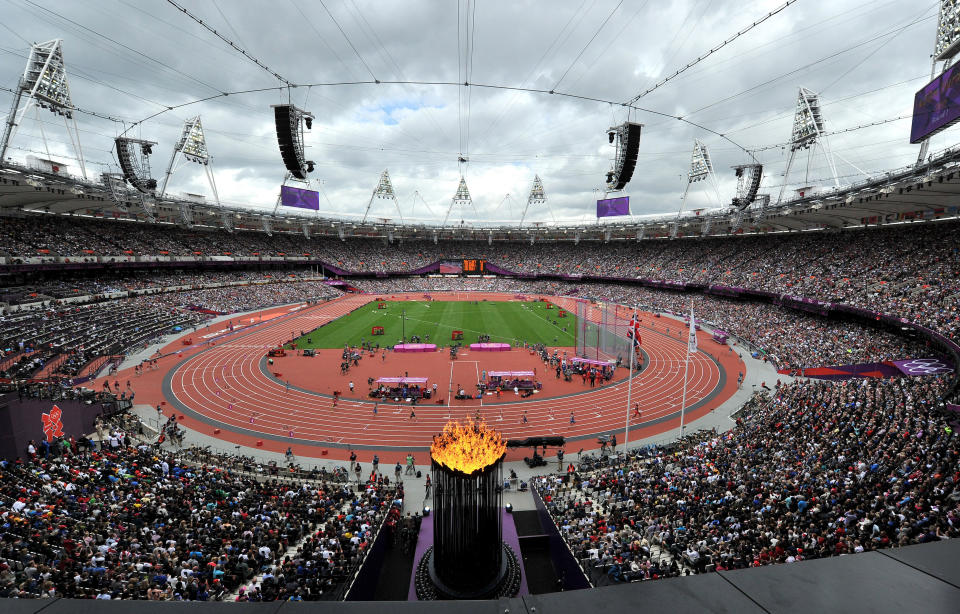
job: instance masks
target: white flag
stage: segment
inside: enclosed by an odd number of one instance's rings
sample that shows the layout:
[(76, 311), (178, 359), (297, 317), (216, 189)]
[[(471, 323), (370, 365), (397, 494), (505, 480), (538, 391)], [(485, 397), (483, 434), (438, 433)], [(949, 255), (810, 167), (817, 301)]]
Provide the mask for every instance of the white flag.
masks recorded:
[(691, 310), (689, 326), (689, 334), (688, 349), (689, 353), (693, 354), (697, 353), (697, 345), (696, 328), (694, 315), (693, 311), (693, 307), (691, 305)]

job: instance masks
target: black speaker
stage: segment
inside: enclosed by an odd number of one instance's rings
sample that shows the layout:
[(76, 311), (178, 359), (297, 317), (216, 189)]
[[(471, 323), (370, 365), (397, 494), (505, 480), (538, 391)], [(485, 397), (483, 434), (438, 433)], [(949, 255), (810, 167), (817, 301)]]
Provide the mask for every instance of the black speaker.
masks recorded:
[(618, 135), (617, 151), (613, 170), (607, 174), (607, 187), (611, 190), (622, 190), (631, 179), (636, 166), (639, 149), (642, 124), (626, 122), (611, 130), (610, 134)]
[(623, 166), (618, 178), (621, 188), (627, 184), (631, 179), (635, 169), (639, 151), (640, 139), (642, 125), (633, 123), (628, 123), (627, 127), (626, 144), (622, 146), (625, 150)]
[(280, 152), (285, 167), (295, 178), (305, 180), (307, 172), (304, 160), (300, 129), (300, 113), (297, 108), (291, 105), (274, 105), (276, 133)]

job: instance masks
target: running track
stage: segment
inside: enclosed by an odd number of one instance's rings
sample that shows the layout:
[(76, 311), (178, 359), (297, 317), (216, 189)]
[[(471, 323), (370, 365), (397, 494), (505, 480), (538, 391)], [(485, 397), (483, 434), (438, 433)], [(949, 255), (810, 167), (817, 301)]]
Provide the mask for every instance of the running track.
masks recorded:
[[(329, 395), (285, 385), (266, 371), (263, 361), (267, 348), (351, 311), (374, 299), (371, 295), (350, 296), (274, 319), (181, 360), (164, 376), (162, 393), (166, 401), (185, 416), (185, 425), (211, 435), (215, 427), (221, 430), (215, 436), (234, 443), (282, 452), (290, 445), (298, 456), (346, 458), (350, 446), (366, 459), (378, 452), (386, 459), (386, 452), (426, 451), (433, 436), (449, 419), (480, 413), (507, 438), (562, 434), (570, 443), (567, 449), (596, 448), (596, 435), (614, 432), (622, 443), (628, 386), (626, 381), (564, 397), (542, 398), (498, 403), (490, 401), (458, 403), (453, 406), (418, 404), (415, 422), (409, 419), (409, 407), (381, 404), (377, 416), (372, 415), (373, 402), (342, 399), (335, 409)], [(632, 402), (641, 404), (643, 415), (639, 426), (631, 417), (630, 440), (653, 436), (678, 427), (687, 329), (665, 319), (643, 333), (643, 348), (649, 366), (633, 379)], [(736, 391), (736, 377), (726, 375), (745, 369), (737, 355), (714, 343), (703, 331), (697, 336), (701, 351), (691, 357), (687, 389), (687, 423), (720, 405)], [(510, 300), (513, 296), (467, 294), (461, 300)], [(318, 370), (317, 378), (333, 377), (330, 364)], [(434, 293), (435, 298), (456, 300), (457, 294)], [(525, 411), (529, 421), (523, 425), (521, 418)], [(644, 323), (654, 321), (646, 313)], [(671, 324), (671, 336), (663, 330)], [(570, 424), (571, 411), (576, 424)]]

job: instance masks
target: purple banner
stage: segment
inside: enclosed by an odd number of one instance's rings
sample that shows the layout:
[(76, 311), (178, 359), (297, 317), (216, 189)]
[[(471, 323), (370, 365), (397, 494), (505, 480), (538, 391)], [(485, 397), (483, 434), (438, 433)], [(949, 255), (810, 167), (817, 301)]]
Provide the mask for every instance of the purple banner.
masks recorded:
[(319, 192), (287, 186), (281, 186), (281, 204), (286, 207), (291, 207), (314, 210), (315, 211), (319, 210)]
[(897, 368), (885, 363), (861, 363), (863, 364), (829, 366), (794, 369), (778, 369), (779, 373), (816, 379), (831, 380), (845, 380), (857, 377), (888, 378), (900, 376), (901, 372)]
[(893, 361), (893, 363), (903, 374), (911, 376), (916, 376), (935, 375), (953, 372), (953, 367), (947, 360), (939, 358), (918, 358), (910, 360)]
[(620, 198), (605, 199), (597, 201), (597, 218), (613, 216), (630, 215), (629, 201), (629, 197), (618, 197)]
[(916, 93), (915, 97), (910, 139), (910, 143), (916, 143), (944, 129), (953, 123), (960, 119), (960, 65), (955, 65), (940, 75)]

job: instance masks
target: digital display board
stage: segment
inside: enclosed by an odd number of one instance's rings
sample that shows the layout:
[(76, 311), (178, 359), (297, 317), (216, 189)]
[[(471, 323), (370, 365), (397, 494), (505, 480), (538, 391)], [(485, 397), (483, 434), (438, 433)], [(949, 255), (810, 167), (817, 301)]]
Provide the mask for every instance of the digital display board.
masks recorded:
[(471, 273), (476, 274), (485, 272), (485, 260), (479, 259), (464, 259), (462, 265), (463, 273)]
[(282, 206), (314, 210), (319, 210), (319, 192), (287, 186), (281, 186), (281, 202)]
[(619, 216), (624, 215), (630, 215), (629, 200), (629, 196), (623, 197), (599, 200), (597, 202), (597, 217)]
[(915, 97), (910, 139), (910, 143), (917, 143), (948, 127), (960, 119), (960, 63), (945, 71), (916, 93)]

